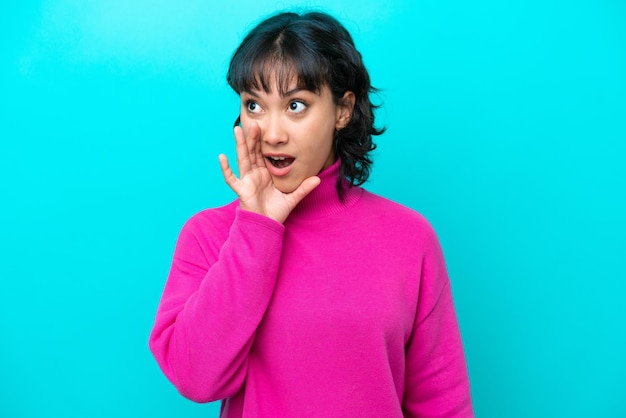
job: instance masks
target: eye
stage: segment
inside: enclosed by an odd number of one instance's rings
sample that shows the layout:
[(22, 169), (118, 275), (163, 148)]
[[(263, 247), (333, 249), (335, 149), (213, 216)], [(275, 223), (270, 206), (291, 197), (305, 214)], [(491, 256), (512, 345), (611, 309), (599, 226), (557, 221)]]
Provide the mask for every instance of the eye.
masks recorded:
[(306, 104), (301, 101), (293, 101), (289, 103), (289, 111), (295, 113), (299, 113), (303, 112), (306, 108)]
[(261, 111), (261, 107), (255, 102), (251, 100), (248, 100), (246, 103), (246, 108), (248, 112), (253, 113), (258, 113)]

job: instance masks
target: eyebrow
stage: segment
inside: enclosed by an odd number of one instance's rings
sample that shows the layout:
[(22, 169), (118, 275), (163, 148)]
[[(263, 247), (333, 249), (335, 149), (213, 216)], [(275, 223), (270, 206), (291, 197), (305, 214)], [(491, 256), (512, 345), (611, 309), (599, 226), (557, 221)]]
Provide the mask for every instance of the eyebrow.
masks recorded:
[(295, 88), (290, 90), (284, 93), (283, 96), (285, 97), (293, 95), (299, 92), (304, 90), (308, 91), (310, 91), (302, 88), (297, 87)]
[[(283, 94), (280, 96), (284, 97), (288, 97), (296, 94), (299, 92), (303, 91), (310, 92), (314, 94), (316, 93), (312, 91), (305, 88), (296, 87), (292, 89), (287, 91)], [(255, 92), (260, 90), (249, 90), (251, 91), (247, 91), (241, 92), (247, 94), (255, 98), (259, 98), (259, 95)]]

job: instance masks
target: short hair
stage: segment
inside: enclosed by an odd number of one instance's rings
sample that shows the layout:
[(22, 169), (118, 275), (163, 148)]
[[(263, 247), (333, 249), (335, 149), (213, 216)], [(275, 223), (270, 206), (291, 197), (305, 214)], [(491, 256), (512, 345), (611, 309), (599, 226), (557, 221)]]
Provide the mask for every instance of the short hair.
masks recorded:
[(349, 33), (336, 18), (321, 12), (309, 12), (301, 15), (293, 12), (284, 12), (264, 20), (248, 33), (232, 57), (227, 76), (228, 83), (238, 94), (255, 89), (269, 92), (273, 76), (280, 95), (286, 92), (293, 77), (297, 76), (297, 87), (319, 93), (326, 84), (330, 89), (334, 100), (337, 104), (348, 90), (355, 94), (355, 104), (349, 123), (342, 129), (336, 131), (333, 140), (333, 152), (341, 161), (340, 174), (337, 185), (339, 196), (343, 197), (341, 182), (344, 177), (352, 185), (361, 185), (368, 179), (373, 161), (369, 154), (376, 148), (371, 136), (383, 134), (385, 128), (377, 129), (374, 125), (374, 111), (378, 106), (371, 104), (369, 94), (378, 90), (371, 86), (369, 75)]

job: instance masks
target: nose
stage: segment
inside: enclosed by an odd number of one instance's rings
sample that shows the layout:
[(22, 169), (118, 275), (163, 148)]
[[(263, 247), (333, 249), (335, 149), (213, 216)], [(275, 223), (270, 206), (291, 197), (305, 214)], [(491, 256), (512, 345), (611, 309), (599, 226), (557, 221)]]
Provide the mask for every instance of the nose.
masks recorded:
[(287, 133), (279, 116), (275, 115), (268, 115), (268, 117), (260, 124), (262, 141), (272, 146), (284, 144), (288, 141), (288, 137)]

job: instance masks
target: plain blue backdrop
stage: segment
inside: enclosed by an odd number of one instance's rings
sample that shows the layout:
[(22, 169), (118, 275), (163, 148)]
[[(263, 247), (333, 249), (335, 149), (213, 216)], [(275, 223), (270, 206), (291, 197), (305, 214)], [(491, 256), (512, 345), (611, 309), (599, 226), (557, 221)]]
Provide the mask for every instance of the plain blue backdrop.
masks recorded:
[(626, 331), (626, 197), (626, 3), (620, 0), (406, 1), (383, 2), (342, 0), (297, 2), (263, 0), (238, 2), (109, 0), (4, 2), (0, 9), (0, 417), (217, 417), (219, 404), (199, 405), (183, 399), (161, 374), (146, 345), (178, 232), (187, 218), (201, 209), (226, 203), (235, 197), (222, 180), (216, 156), (222, 151), (233, 157), (232, 123), (238, 111), (238, 99), (224, 81), (229, 58), (249, 28), (273, 11), (294, 6), (314, 6), (335, 14), (353, 34), (384, 104), (377, 118), (389, 131), (378, 140), (373, 175), (366, 188), (423, 212), (437, 230), (446, 255), (467, 356), (476, 412), (478, 417), (625, 417)]

